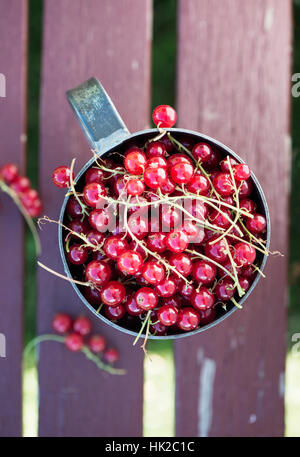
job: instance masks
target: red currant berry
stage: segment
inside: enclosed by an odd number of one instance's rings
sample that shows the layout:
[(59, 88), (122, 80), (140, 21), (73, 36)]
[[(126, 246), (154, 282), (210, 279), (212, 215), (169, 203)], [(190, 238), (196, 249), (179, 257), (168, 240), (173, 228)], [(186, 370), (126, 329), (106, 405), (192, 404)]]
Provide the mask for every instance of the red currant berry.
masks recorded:
[(254, 247), (246, 243), (240, 242), (234, 245), (233, 258), (235, 262), (238, 267), (242, 267), (251, 265), (255, 261), (256, 255), (256, 251)]
[(161, 187), (161, 190), (163, 194), (171, 194), (175, 191), (176, 187), (176, 184), (167, 176), (167, 178), (165, 182)]
[(213, 179), (213, 184), (216, 190), (222, 197), (226, 197), (232, 194), (233, 194), (234, 190), (233, 183), (231, 177), (232, 176), (228, 173), (221, 172), (216, 175)]
[(175, 267), (178, 272), (182, 275), (186, 277), (190, 275), (192, 271), (192, 263), (191, 259), (188, 254), (182, 253), (176, 253), (178, 254), (173, 254), (169, 259), (169, 261), (170, 265)]
[(192, 153), (194, 157), (196, 160), (200, 160), (202, 162), (206, 162), (211, 158), (212, 154), (212, 149), (210, 145), (203, 143), (197, 143), (193, 148)]
[(42, 203), (40, 199), (35, 199), (30, 206), (26, 207), (27, 213), (28, 211), (29, 216), (33, 217), (37, 217), (41, 214), (42, 208)]
[[(86, 234), (87, 240), (88, 242), (96, 247), (102, 246), (102, 244), (104, 240), (104, 234), (96, 230), (91, 230)], [(89, 247), (89, 249), (94, 249), (91, 247)]]
[(257, 209), (257, 205), (256, 204), (253, 200), (245, 198), (240, 201), (240, 209), (247, 211), (252, 214), (255, 213), (256, 209)]
[(244, 164), (239, 164), (235, 166), (233, 170), (235, 179), (239, 181), (246, 180), (251, 177), (251, 171), (248, 165)]
[(114, 363), (119, 360), (119, 352), (116, 350), (118, 349), (110, 348), (105, 351), (103, 356), (104, 360), (108, 363)]
[(189, 307), (185, 307), (187, 308), (180, 309), (179, 312), (178, 317), (177, 324), (180, 329), (184, 331), (191, 331), (195, 329), (199, 326), (200, 321), (200, 317), (198, 312), (193, 308)]
[(215, 300), (214, 296), (206, 287), (202, 286), (201, 287), (193, 292), (191, 298), (191, 303), (194, 308), (198, 310), (205, 310), (213, 307)]
[(29, 190), (31, 185), (30, 181), (27, 177), (23, 176), (17, 176), (11, 184), (11, 187), (15, 192), (20, 194)]
[(201, 325), (206, 325), (214, 321), (216, 315), (216, 311), (215, 308), (210, 308), (206, 310), (200, 310), (199, 312)]
[(111, 276), (111, 270), (110, 266), (106, 263), (102, 261), (92, 260), (87, 266), (85, 272), (85, 277), (86, 281), (90, 281), (91, 282), (97, 286), (101, 286), (107, 283), (109, 280)]
[(188, 191), (192, 193), (194, 193), (198, 195), (203, 195), (203, 196), (207, 195), (210, 189), (210, 185), (208, 179), (204, 176), (202, 174), (196, 173), (190, 181), (187, 186)]
[(127, 193), (126, 188), (126, 182), (123, 177), (117, 179), (116, 180), (113, 185), (113, 188), (117, 196), (122, 196), (121, 195), (125, 197)]
[(203, 260), (199, 260), (201, 261), (196, 261), (193, 265), (193, 276), (196, 281), (200, 284), (206, 285), (210, 285), (214, 280), (216, 276), (217, 272), (217, 270), (214, 264), (208, 262)]
[(100, 335), (93, 335), (89, 338), (88, 342), (88, 346), (91, 351), (96, 354), (103, 352), (106, 346), (106, 341), (104, 337)]
[(121, 238), (118, 236), (110, 236), (105, 240), (104, 245), (104, 251), (107, 257), (114, 260), (117, 260), (121, 254), (127, 250), (129, 249), (128, 243), (125, 239)]
[(65, 337), (65, 344), (66, 346), (69, 350), (74, 352), (79, 351), (83, 348), (84, 344), (83, 337), (79, 334), (74, 332), (72, 333), (71, 333)]
[(175, 109), (168, 105), (159, 105), (153, 110), (152, 117), (154, 123), (157, 127), (162, 128), (170, 128), (174, 126), (177, 120), (177, 115)]
[(129, 249), (137, 252), (142, 256), (143, 260), (148, 256), (143, 248), (143, 247), (136, 243), (136, 241), (132, 240), (131, 240), (129, 244)]
[(161, 217), (162, 225), (166, 228), (173, 229), (177, 226), (181, 219), (181, 215), (178, 210), (174, 208), (167, 205), (163, 205), (161, 209)]
[[(82, 221), (78, 219), (73, 219), (68, 225), (68, 226), (71, 231), (80, 235), (81, 234), (87, 234), (90, 229), (90, 226), (86, 220)], [(76, 235), (70, 232), (70, 236), (77, 238)]]
[(256, 213), (255, 212), (252, 219), (248, 219), (246, 225), (247, 228), (251, 233), (256, 234), (263, 232), (265, 229), (267, 224), (266, 219), (263, 215)]
[(142, 315), (143, 311), (140, 307), (139, 308), (136, 302), (135, 297), (131, 295), (131, 296), (128, 297), (124, 304), (126, 310), (129, 315), (134, 316)]
[(165, 275), (165, 270), (163, 266), (155, 260), (151, 260), (146, 262), (143, 266), (142, 270), (142, 274), (145, 280), (150, 284), (151, 284), (155, 285), (159, 283), (164, 279)]
[(167, 179), (167, 173), (165, 168), (158, 168), (148, 167), (145, 169), (144, 176), (144, 181), (147, 186), (151, 189), (157, 189), (161, 187), (166, 183)]
[(144, 238), (147, 235), (148, 231), (148, 221), (145, 217), (137, 215), (134, 213), (129, 217), (128, 222), (128, 226), (130, 231), (132, 232), (134, 236), (140, 240)]
[(167, 162), (163, 157), (157, 156), (155, 157), (151, 157), (147, 162), (146, 167), (149, 168), (167, 168)]
[(180, 309), (182, 305), (183, 301), (183, 297), (179, 295), (173, 295), (175, 296), (164, 298), (162, 299), (162, 303), (165, 305), (170, 305), (174, 306), (178, 309)]
[(87, 317), (83, 316), (80, 316), (76, 319), (75, 320), (73, 326), (73, 330), (77, 333), (81, 334), (83, 336), (88, 335), (91, 331), (92, 327), (91, 322)]
[(121, 305), (111, 306), (106, 306), (104, 312), (106, 317), (111, 320), (119, 320), (123, 318), (125, 316), (126, 312), (126, 311), (123, 305), (119, 304)]
[(101, 299), (100, 290), (95, 288), (87, 287), (85, 287), (83, 291), (83, 293), (86, 299), (90, 304), (95, 305), (100, 305), (101, 303)]
[(122, 283), (115, 281), (111, 281), (104, 285), (101, 292), (101, 298), (104, 304), (110, 306), (116, 306), (120, 304), (124, 299), (126, 295), (125, 287)]
[(18, 170), (16, 165), (11, 163), (6, 163), (8, 164), (4, 164), (0, 169), (0, 179), (2, 179), (8, 184), (9, 184), (18, 177)]
[(167, 151), (166, 150), (165, 146), (162, 142), (158, 141), (150, 142), (146, 149), (146, 154), (149, 159), (153, 157), (165, 157)]
[(216, 296), (218, 300), (225, 302), (225, 301), (229, 301), (233, 296), (235, 292), (235, 290), (234, 283), (232, 279), (228, 277), (225, 277), (216, 284), (215, 291)]
[(162, 324), (167, 327), (174, 325), (177, 321), (179, 312), (178, 312), (177, 308), (171, 305), (163, 305), (157, 312), (157, 317), (161, 324)]
[(232, 157), (228, 156), (220, 162), (220, 166), (222, 171), (226, 173), (230, 173), (230, 169), (228, 161), (228, 158), (232, 169), (234, 169), (235, 166), (239, 164), (238, 163), (237, 160)]
[(183, 226), (182, 225), (182, 230), (186, 233), (188, 237), (189, 243), (198, 243), (196, 244), (202, 243), (205, 237), (205, 233), (203, 229), (203, 228), (198, 227), (195, 223), (189, 220), (185, 220)]
[[(78, 218), (82, 217), (82, 208), (75, 196), (70, 196), (66, 206), (66, 211), (68, 215), (72, 218)], [(80, 200), (83, 200), (80, 198), (79, 196)]]
[(190, 299), (195, 290), (192, 284), (189, 284), (187, 283), (183, 280), (181, 280), (179, 287), (179, 288), (178, 292), (185, 298)]
[(105, 187), (102, 183), (98, 183), (94, 182), (92, 183), (86, 184), (84, 188), (83, 189), (83, 197), (86, 204), (94, 208), (98, 207), (98, 208), (102, 205), (104, 201), (103, 196), (106, 196), (106, 191)]
[(145, 186), (142, 180), (138, 179), (131, 179), (127, 181), (126, 186), (126, 190), (129, 195), (134, 196), (138, 196), (142, 195), (145, 189)]
[(139, 307), (143, 310), (148, 311), (155, 308), (158, 303), (158, 297), (156, 293), (151, 288), (147, 287), (143, 287), (137, 291), (134, 297), (138, 306)]
[(104, 209), (96, 209), (91, 212), (89, 216), (89, 222), (91, 226), (92, 227), (100, 232), (104, 233), (105, 232), (110, 229), (111, 226), (113, 221), (110, 213), (108, 209), (106, 208), (102, 208)]
[(250, 280), (245, 277), (239, 277), (239, 283), (242, 288), (245, 292), (249, 289), (250, 285)]
[(153, 252), (162, 253), (166, 250), (166, 234), (162, 232), (157, 232), (155, 233), (151, 233), (147, 238), (147, 248)]
[(169, 171), (177, 164), (180, 163), (187, 163), (193, 166), (193, 164), (191, 160), (188, 156), (185, 155), (180, 153), (177, 153), (170, 156), (167, 161), (167, 164)]
[(147, 205), (148, 201), (145, 197), (141, 196), (137, 196), (139, 197), (135, 197), (131, 198), (130, 203), (131, 206), (128, 209), (128, 214), (130, 215), (137, 212), (139, 213), (134, 216), (145, 214), (148, 210), (148, 206)]
[(71, 172), (69, 167), (64, 166), (60, 166), (55, 169), (52, 174), (52, 180), (54, 184), (58, 187), (63, 188), (69, 187), (70, 185), (70, 178)]
[(147, 160), (145, 155), (141, 149), (137, 148), (131, 148), (130, 150), (125, 153), (124, 164), (125, 167), (128, 172), (133, 175), (139, 175), (143, 173), (146, 165)]
[(71, 317), (67, 314), (63, 313), (58, 313), (54, 318), (52, 322), (52, 326), (55, 332), (59, 334), (63, 334), (68, 332), (71, 330), (72, 326), (72, 321)]
[(166, 150), (168, 153), (172, 151), (173, 151), (174, 147), (170, 139), (167, 135), (164, 135), (160, 140), (160, 141), (164, 146)]
[(155, 335), (156, 336), (162, 336), (166, 335), (167, 331), (167, 327), (163, 325), (159, 322), (156, 322), (150, 326), (150, 330), (151, 334)]
[(188, 236), (183, 230), (175, 230), (168, 233), (166, 241), (167, 247), (171, 252), (178, 253), (183, 252), (187, 247), (189, 243)]
[(249, 179), (247, 180), (241, 181), (241, 184), (238, 191), (240, 197), (243, 198), (247, 197), (252, 193), (253, 189), (253, 185), (251, 179)]
[(93, 183), (103, 183), (103, 179), (107, 177), (109, 173), (97, 167), (90, 167), (85, 174), (85, 182), (86, 184)]
[(119, 269), (122, 273), (133, 275), (134, 275), (141, 270), (143, 263), (143, 259), (140, 253), (134, 250), (127, 250), (120, 254), (117, 260), (117, 264)]
[(176, 183), (180, 185), (189, 183), (192, 179), (194, 175), (194, 166), (188, 163), (182, 162), (176, 164), (172, 167), (170, 171), (171, 173), (171, 177), (175, 183)]
[(159, 297), (170, 297), (174, 295), (177, 289), (176, 284), (173, 280), (169, 278), (170, 279), (164, 278), (160, 283), (155, 286), (155, 291)]
[(229, 210), (224, 209), (223, 208), (221, 212), (217, 210), (212, 210), (209, 216), (209, 219), (211, 223), (217, 226), (225, 229), (229, 227), (231, 224), (231, 215), (229, 211)]
[(227, 250), (227, 245), (225, 241), (224, 242), (224, 238), (215, 242), (216, 239), (219, 238), (219, 235), (215, 235), (210, 238), (210, 240), (206, 243), (205, 248), (205, 255), (210, 258), (217, 262), (221, 263), (226, 261), (228, 257)]
[(255, 275), (256, 275), (256, 270), (254, 266), (253, 265), (249, 265), (249, 266), (242, 268), (241, 272), (242, 276), (246, 278), (251, 281), (253, 280)]
[(85, 263), (87, 261), (88, 257), (88, 252), (87, 248), (79, 244), (73, 244), (69, 249), (67, 253), (67, 257), (70, 263), (71, 263), (75, 265), (81, 265)]

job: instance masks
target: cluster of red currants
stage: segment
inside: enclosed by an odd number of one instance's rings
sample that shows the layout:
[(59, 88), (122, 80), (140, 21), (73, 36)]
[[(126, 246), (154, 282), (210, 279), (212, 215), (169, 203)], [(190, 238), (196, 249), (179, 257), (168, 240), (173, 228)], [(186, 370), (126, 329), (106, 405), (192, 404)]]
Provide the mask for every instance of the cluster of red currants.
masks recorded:
[[(98, 157), (78, 183), (66, 206), (66, 253), (74, 277), (86, 281), (83, 292), (87, 300), (109, 319), (124, 327), (136, 330), (147, 320), (148, 329), (154, 336), (191, 331), (212, 321), (223, 312), (229, 302), (238, 305), (234, 296), (241, 297), (249, 288), (259, 269), (254, 263), (258, 254), (266, 254), (265, 237), (267, 223), (265, 216), (257, 211), (259, 206), (252, 184), (250, 168), (245, 164), (238, 162), (207, 143), (197, 142), (192, 136), (162, 130), (173, 126), (176, 121), (176, 113), (171, 107), (161, 106), (154, 109), (153, 118), (160, 131), (153, 140), (148, 137), (141, 143), (132, 144), (112, 153), (104, 159)], [(69, 187), (71, 172), (68, 167), (58, 167), (52, 174), (53, 182), (60, 187)]]
[[(18, 173), (18, 169), (16, 165), (11, 163), (8, 163), (3, 165), (0, 169), (0, 181), (4, 182), (17, 196), (23, 206), (30, 217), (37, 217), (40, 215), (42, 208), (42, 203), (39, 196), (37, 191), (31, 188), (31, 184), (29, 179), (25, 176), (23, 176)], [(2, 186), (2, 190), (6, 191), (5, 190)]]
[(59, 313), (54, 318), (52, 324), (54, 331), (60, 335), (65, 335), (64, 343), (69, 350), (74, 352), (82, 350), (85, 345), (84, 338), (88, 336), (87, 347), (95, 354), (103, 354), (103, 360), (108, 363), (116, 363), (119, 359), (119, 353), (117, 349), (113, 348), (107, 348), (107, 343), (105, 338), (100, 334), (91, 335), (92, 329), (91, 321), (85, 316), (80, 316), (73, 320), (69, 314), (63, 313)]

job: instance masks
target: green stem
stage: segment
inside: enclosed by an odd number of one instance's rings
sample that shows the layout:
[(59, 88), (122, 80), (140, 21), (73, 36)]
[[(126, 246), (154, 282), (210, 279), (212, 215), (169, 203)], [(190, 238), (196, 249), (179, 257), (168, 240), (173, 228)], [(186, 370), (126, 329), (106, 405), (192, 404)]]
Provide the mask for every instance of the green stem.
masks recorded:
[(133, 345), (136, 345), (137, 342), (141, 336), (146, 325), (149, 320), (150, 322), (150, 318), (152, 310), (149, 310), (147, 314), (145, 319), (144, 320), (139, 332), (136, 338), (133, 343)]

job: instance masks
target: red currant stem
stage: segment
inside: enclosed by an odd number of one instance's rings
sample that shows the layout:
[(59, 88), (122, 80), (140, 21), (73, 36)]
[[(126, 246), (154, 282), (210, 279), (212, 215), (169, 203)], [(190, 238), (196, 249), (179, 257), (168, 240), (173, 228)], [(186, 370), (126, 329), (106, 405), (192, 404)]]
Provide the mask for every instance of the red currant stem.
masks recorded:
[(36, 253), (36, 256), (39, 256), (41, 252), (41, 246), (39, 237), (34, 223), (32, 219), (27, 212), (24, 206), (18, 196), (17, 193), (8, 186), (6, 184), (3, 180), (0, 180), (0, 187), (2, 191), (9, 195), (17, 206), (24, 218), (32, 234), (34, 240)]
[(101, 303), (97, 310), (96, 311), (97, 314), (99, 314), (101, 310), (104, 305), (104, 303)]
[(126, 370), (122, 369), (119, 369), (115, 368), (108, 364), (106, 364), (96, 355), (86, 346), (82, 346), (84, 347), (80, 350), (87, 358), (95, 363), (98, 368), (111, 374), (118, 375), (122, 375), (126, 374)]
[(235, 284), (234, 285), (235, 287), (236, 285), (239, 296), (242, 297), (245, 293), (244, 289), (241, 286), (239, 282), (237, 271), (236, 263), (234, 261), (226, 238), (224, 241), (226, 244), (226, 251), (228, 255), (233, 271), (234, 275), (234, 280)]
[[(128, 208), (126, 205), (124, 213), (124, 225), (126, 229), (131, 237), (136, 243), (138, 245), (151, 257), (152, 256), (156, 258), (160, 263), (164, 265), (168, 273), (170, 269), (178, 276), (182, 278), (187, 284), (188, 284), (192, 283), (186, 279), (176, 268), (165, 261), (164, 262), (163, 258), (156, 253), (148, 249), (133, 233), (130, 229), (128, 224), (127, 221), (127, 216)], [(129, 196), (129, 202), (130, 200), (131, 195)]]
[(75, 189), (73, 178), (74, 167), (76, 159), (74, 158), (72, 159), (70, 170), (70, 186), (72, 191), (82, 210), (83, 216), (85, 213), (88, 217), (90, 215), (86, 209), (88, 207), (84, 204), (83, 204), (78, 195)]
[(64, 343), (65, 337), (57, 335), (49, 334), (44, 334), (36, 337), (30, 341), (29, 342), (26, 346), (23, 353), (24, 359), (26, 359), (30, 351), (36, 346), (42, 342), (47, 341), (54, 341), (62, 343)]
[(185, 249), (187, 250), (185, 251), (191, 254), (197, 258), (201, 258), (201, 259), (214, 264), (216, 266), (223, 270), (223, 271), (235, 281), (235, 278), (229, 270), (228, 270), (222, 265), (210, 258), (194, 250)]
[(232, 296), (231, 300), (237, 308), (242, 309), (243, 308), (242, 305), (240, 305)]
[(142, 343), (141, 347), (146, 356), (148, 356), (148, 353), (146, 347), (149, 335), (150, 325), (151, 321), (150, 316), (148, 320), (147, 318), (147, 321), (146, 332), (143, 344)]
[(66, 280), (73, 283), (88, 287), (93, 287), (93, 285), (89, 282), (84, 282), (73, 279), (61, 274), (50, 268), (38, 261), (37, 264), (42, 268), (56, 276)]
[[(97, 154), (94, 150), (92, 150), (94, 157), (95, 162), (98, 167), (104, 171), (108, 172), (112, 174), (113, 175), (104, 179), (109, 179), (109, 178), (118, 174), (123, 175), (127, 174), (126, 173), (125, 171), (118, 169), (118, 167), (114, 170), (108, 168), (98, 162), (98, 157), (101, 161), (102, 160), (100, 156), (99, 158)], [(122, 157), (124, 157), (120, 154), (118, 154)]]
[(266, 277), (264, 273), (261, 271), (259, 267), (253, 264), (254, 265), (252, 265), (255, 271), (256, 271), (264, 278)]
[(147, 148), (147, 147), (151, 142), (158, 141), (168, 132), (166, 130), (162, 129), (157, 126), (159, 131), (159, 134), (152, 138), (147, 141), (145, 145), (145, 148)]
[(149, 310), (143, 322), (139, 332), (133, 343), (133, 346), (135, 346), (137, 342), (140, 338), (147, 323), (150, 322), (151, 310)]
[[(249, 235), (250, 239), (252, 239), (261, 246), (265, 249), (266, 249), (262, 240), (260, 240), (253, 235), (247, 228), (241, 219), (239, 221), (246, 233)], [(266, 255), (268, 255), (267, 253)]]
[(229, 234), (234, 227), (235, 227), (241, 232), (238, 228), (237, 223), (240, 216), (239, 199), (238, 189), (237, 188), (235, 179), (230, 161), (230, 159), (228, 155), (227, 158), (227, 162), (231, 177), (233, 184), (235, 196), (236, 206), (236, 213), (233, 221), (230, 221), (230, 225), (226, 231), (217, 238), (215, 240), (211, 241), (211, 244), (214, 244), (222, 239)]

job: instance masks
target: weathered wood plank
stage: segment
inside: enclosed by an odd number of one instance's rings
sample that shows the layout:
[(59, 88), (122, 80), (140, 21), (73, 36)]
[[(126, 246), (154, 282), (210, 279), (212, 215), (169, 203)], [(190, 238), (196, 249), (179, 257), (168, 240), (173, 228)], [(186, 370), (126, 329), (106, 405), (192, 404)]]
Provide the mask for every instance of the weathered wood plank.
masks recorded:
[[(0, 357), (0, 436), (20, 436), (22, 429), (22, 398), (21, 394), (23, 335), (23, 291), (24, 229), (22, 217), (9, 197), (1, 194), (0, 222), (1, 250), (0, 275), (1, 304), (0, 333), (5, 336), (6, 344), (6, 358)], [(0, 139), (1, 163), (12, 162), (19, 164), (21, 171), (25, 164), (26, 102), (26, 63), (27, 41), (27, 1), (12, 0), (11, 2), (0, 0), (0, 65), (1, 81), (0, 114)]]
[[(137, 2), (133, 0), (102, 1), (92, 0), (46, 0), (44, 14), (44, 45), (42, 91), (40, 183), (46, 214), (57, 219), (64, 194), (51, 185), (51, 170), (60, 164), (69, 164), (73, 157), (77, 158), (77, 171), (90, 157), (89, 147), (65, 98), (65, 91), (76, 86), (93, 75), (99, 79), (113, 99), (129, 129), (136, 130), (144, 128), (148, 124), (149, 102), (151, 1)], [(132, 339), (101, 324), (93, 318), (95, 330), (104, 334), (112, 344), (121, 350), (121, 365), (127, 368), (128, 375), (120, 377), (103, 374), (92, 364), (81, 356), (68, 353), (64, 347), (49, 343), (41, 347), (39, 367), (40, 395), (39, 424), (39, 434), (43, 436), (121, 436), (142, 435), (143, 357), (140, 350), (132, 348)], [(76, 314), (85, 310), (70, 285), (56, 279), (43, 271), (39, 271), (38, 311), (39, 333), (49, 332), (53, 314), (61, 309)], [(56, 227), (47, 227), (42, 233), (43, 261), (58, 271), (63, 271), (59, 254)]]
[[(214, 137), (230, 146), (248, 162), (261, 182), (270, 208), (272, 227), (272, 248), (287, 254), (289, 159), (289, 96), (291, 37), (291, 2), (284, 0), (254, 0), (247, 2), (236, 0), (180, 0), (179, 7), (178, 104), (180, 126), (197, 130)], [(177, 435), (228, 436), (273, 436), (282, 435), (284, 430), (284, 382), (287, 284), (286, 258), (269, 258), (265, 272), (268, 278), (262, 280), (242, 311), (220, 325), (201, 335), (175, 343), (175, 350), (177, 377)]]

